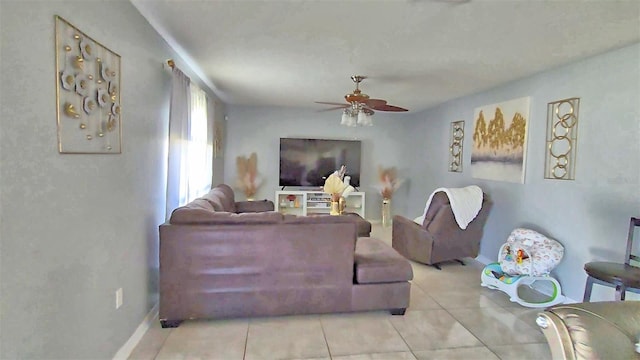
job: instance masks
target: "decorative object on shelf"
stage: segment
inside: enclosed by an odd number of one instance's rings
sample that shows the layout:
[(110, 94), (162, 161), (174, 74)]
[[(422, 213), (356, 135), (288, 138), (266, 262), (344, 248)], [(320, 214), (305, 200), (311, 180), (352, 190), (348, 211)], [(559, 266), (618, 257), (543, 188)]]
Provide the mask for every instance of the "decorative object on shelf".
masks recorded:
[(296, 206), (297, 196), (295, 195), (288, 195), (286, 198), (288, 202), (290, 208), (291, 207), (298, 207)]
[(405, 112), (409, 110), (400, 107), (387, 104), (387, 100), (377, 99), (370, 99), (370, 97), (359, 89), (359, 85), (361, 81), (367, 78), (366, 76), (354, 75), (350, 77), (356, 85), (355, 91), (344, 96), (347, 103), (321, 102), (315, 102), (321, 104), (334, 105), (334, 107), (322, 111), (339, 109), (343, 109), (343, 113), (341, 119), (341, 125), (352, 127), (359, 126), (373, 126), (372, 117), (376, 111), (393, 112)]
[(346, 168), (343, 164), (339, 170), (337, 170), (326, 179), (324, 184), (323, 191), (331, 195), (330, 215), (341, 215), (344, 210), (344, 205), (341, 208), (340, 204), (341, 198), (343, 203), (344, 204), (345, 199), (349, 194), (355, 190), (354, 188), (343, 181), (344, 175), (346, 171)]
[[(275, 192), (275, 200), (274, 204), (275, 210), (285, 214), (291, 214), (303, 216), (317, 214), (329, 214), (331, 207), (331, 194), (325, 192), (322, 188), (314, 190), (279, 190)], [(354, 191), (347, 194), (347, 197), (341, 197), (338, 201), (338, 212), (342, 209), (343, 213), (354, 213), (365, 219), (365, 193)]]
[(92, 153), (121, 154), (122, 133), (120, 100), (121, 60), (120, 56), (91, 38), (62, 18), (55, 15), (56, 90), (58, 143), (59, 153)]
[(544, 178), (548, 179), (569, 180), (575, 180), (575, 171), (578, 122), (578, 115), (580, 98), (575, 97), (548, 103), (547, 116), (547, 134), (546, 141), (547, 147), (546, 154)]
[(255, 152), (247, 158), (243, 156), (237, 156), (237, 169), (238, 173), (237, 188), (243, 192), (248, 200), (252, 200), (257, 190), (261, 183), (257, 173), (257, 156)]
[(464, 121), (456, 121), (451, 123), (450, 139), (449, 154), (449, 172), (462, 172), (463, 149), (464, 133)]
[(500, 103), (483, 106), (475, 109), (474, 118), (473, 146), (471, 160), (471, 172), (473, 177), (485, 179), (520, 183), (524, 183), (527, 137), (527, 121), (529, 115), (530, 97), (524, 97)]
[(382, 222), (383, 226), (389, 226), (391, 223), (391, 199), (395, 191), (400, 187), (404, 180), (397, 178), (397, 171), (395, 167), (385, 168), (378, 166), (379, 182), (379, 187), (382, 197)]

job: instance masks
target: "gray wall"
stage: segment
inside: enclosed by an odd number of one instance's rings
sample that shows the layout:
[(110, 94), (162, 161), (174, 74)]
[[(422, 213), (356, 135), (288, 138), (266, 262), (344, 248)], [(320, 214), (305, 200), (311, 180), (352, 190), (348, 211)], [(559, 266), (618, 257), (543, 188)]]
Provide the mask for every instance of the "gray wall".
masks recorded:
[[(164, 219), (170, 74), (162, 69), (162, 61), (172, 57), (180, 64), (180, 60), (130, 3), (125, 1), (82, 2), (78, 1), (3, 1), (0, 5), (1, 74), (0, 181), (0, 266), (2, 299), (0, 304), (1, 358), (111, 358), (126, 341), (157, 301), (158, 241), (158, 226)], [(119, 155), (61, 155), (57, 151), (54, 39), (54, 14), (61, 16), (83, 31), (122, 56), (123, 153)], [(121, 287), (124, 291), (124, 306), (115, 310), (115, 290)], [(213, 169), (220, 179), (223, 175), (220, 169)], [(217, 112), (225, 113), (221, 105)]]
[[(640, 44), (631, 46), (550, 71), (488, 91), (456, 100), (419, 114), (413, 131), (407, 134), (410, 144), (423, 144), (410, 160), (416, 166), (412, 168), (409, 207), (409, 214), (419, 214), (423, 209), (426, 195), (441, 185), (454, 187), (478, 184), (493, 198), (495, 204), (487, 225), (481, 248), (481, 255), (492, 260), (496, 259), (498, 249), (513, 228), (522, 226), (532, 228), (559, 240), (565, 247), (565, 258), (556, 270), (566, 296), (581, 301), (586, 277), (583, 268), (584, 263), (594, 260), (623, 261), (629, 217), (640, 215), (640, 121)], [(525, 96), (531, 96), (525, 184), (521, 184), (473, 179), (470, 172), (474, 108)], [(547, 180), (543, 178), (544, 169), (547, 103), (570, 97), (581, 97), (577, 153), (576, 181)], [(447, 168), (447, 152), (450, 121), (465, 120), (464, 173), (448, 173)], [(612, 290), (596, 286), (592, 299), (613, 299)], [(421, 154), (430, 154), (423, 161)]]
[[(227, 134), (225, 182), (235, 187), (237, 178), (236, 157), (242, 155), (247, 156), (255, 151), (258, 158), (258, 171), (264, 182), (256, 194), (256, 199), (265, 198), (274, 200), (275, 191), (279, 189), (278, 185), (279, 173), (279, 138), (284, 137), (300, 137), (362, 140), (361, 179), (360, 191), (366, 192), (366, 217), (378, 221), (381, 217), (381, 194), (375, 187), (378, 183), (378, 166), (390, 167), (396, 165), (400, 177), (405, 177), (411, 165), (403, 160), (409, 150), (405, 145), (406, 127), (411, 124), (409, 115), (377, 113), (373, 118), (374, 126), (351, 128), (339, 125), (341, 115), (340, 111), (320, 112), (307, 109), (290, 109), (270, 107), (228, 106)], [(408, 182), (397, 191), (392, 202), (395, 212), (406, 212)], [(241, 191), (236, 190), (236, 195), (240, 200), (244, 196)]]
[[(421, 113), (401, 115), (376, 114), (373, 128), (346, 128), (339, 126), (339, 112), (316, 113), (310, 110), (235, 106), (229, 108), (227, 167), (225, 182), (235, 183), (235, 156), (257, 152), (259, 171), (265, 180), (256, 197), (273, 199), (278, 179), (278, 137), (293, 137), (342, 138), (363, 140), (362, 190), (367, 192), (367, 219), (380, 220), (380, 194), (374, 187), (377, 181), (377, 165), (397, 166), (401, 177), (409, 179), (394, 198), (392, 212), (413, 218), (421, 214), (429, 194), (438, 187), (458, 187), (477, 184), (491, 196), (495, 204), (487, 224), (481, 248), (482, 260), (495, 260), (500, 246), (515, 227), (529, 227), (558, 240), (565, 246), (565, 258), (556, 271), (566, 296), (581, 301), (586, 277), (583, 268), (584, 263), (595, 260), (623, 261), (629, 217), (640, 215), (640, 73), (640, 45), (636, 44), (487, 91), (455, 100)], [(528, 136), (525, 184), (473, 179), (470, 172), (470, 157), (472, 148), (473, 114), (474, 108), (526, 96), (531, 96)], [(547, 180), (543, 178), (544, 165), (547, 103), (570, 97), (581, 97), (576, 181)], [(448, 173), (449, 122), (465, 119), (464, 173)], [(592, 298), (596, 300), (613, 299), (612, 289), (596, 286)]]

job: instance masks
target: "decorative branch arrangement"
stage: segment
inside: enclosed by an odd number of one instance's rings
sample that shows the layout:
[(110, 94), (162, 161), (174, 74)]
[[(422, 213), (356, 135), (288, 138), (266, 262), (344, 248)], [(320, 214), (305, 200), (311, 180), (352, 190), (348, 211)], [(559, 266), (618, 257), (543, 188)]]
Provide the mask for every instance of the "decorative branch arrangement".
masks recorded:
[(402, 184), (404, 180), (397, 177), (397, 171), (395, 167), (385, 168), (379, 165), (378, 169), (379, 179), (379, 188), (381, 192), (383, 199), (391, 199), (394, 193)]
[(247, 158), (244, 156), (237, 156), (237, 169), (238, 173), (237, 188), (243, 191), (247, 199), (253, 199), (257, 190), (261, 183), (257, 173), (257, 156), (255, 152)]
[(332, 201), (339, 201), (340, 198), (346, 198), (349, 194), (355, 190), (354, 188), (347, 183), (344, 182), (344, 175), (346, 172), (346, 168), (343, 164), (339, 170), (337, 170), (326, 179), (323, 189), (325, 193), (331, 194)]
[(345, 199), (349, 194), (355, 190), (354, 187), (349, 185), (348, 180), (344, 181), (346, 171), (346, 167), (342, 164), (341, 169), (337, 170), (326, 179), (323, 189), (325, 193), (331, 194), (331, 204), (330, 215), (339, 215), (343, 213), (346, 205)]

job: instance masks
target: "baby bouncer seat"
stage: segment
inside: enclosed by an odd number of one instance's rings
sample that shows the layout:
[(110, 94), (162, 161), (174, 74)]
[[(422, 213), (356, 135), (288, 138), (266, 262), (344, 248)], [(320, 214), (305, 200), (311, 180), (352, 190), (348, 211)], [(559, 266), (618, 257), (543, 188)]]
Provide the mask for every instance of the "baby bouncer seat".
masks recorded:
[(538, 308), (550, 306), (564, 302), (565, 298), (562, 294), (561, 287), (558, 281), (549, 274), (559, 264), (563, 256), (564, 248), (559, 242), (530, 229), (516, 228), (509, 236), (506, 243), (502, 245), (498, 253), (498, 261), (487, 265), (483, 270), (481, 276), (481, 286), (499, 290), (509, 295), (511, 301), (526, 307)]

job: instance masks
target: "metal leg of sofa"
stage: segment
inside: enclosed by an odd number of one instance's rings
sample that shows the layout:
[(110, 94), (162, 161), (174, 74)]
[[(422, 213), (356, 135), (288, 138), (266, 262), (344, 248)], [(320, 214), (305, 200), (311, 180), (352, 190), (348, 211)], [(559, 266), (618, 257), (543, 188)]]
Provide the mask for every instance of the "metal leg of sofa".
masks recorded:
[(175, 328), (179, 326), (182, 322), (182, 320), (160, 320), (161, 326), (163, 328)]
[(406, 311), (406, 308), (393, 308), (395, 309), (390, 309), (391, 316), (392, 315), (404, 315)]
[(464, 266), (466, 266), (466, 265), (462, 260), (458, 259), (454, 259), (454, 260)]
[(430, 266), (431, 266), (437, 269), (437, 270), (441, 270), (441, 268), (439, 264), (440, 263), (433, 263), (435, 264), (430, 264)]

